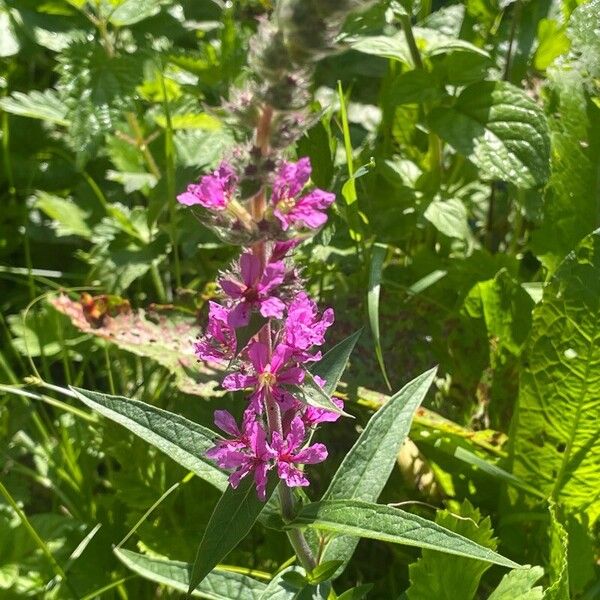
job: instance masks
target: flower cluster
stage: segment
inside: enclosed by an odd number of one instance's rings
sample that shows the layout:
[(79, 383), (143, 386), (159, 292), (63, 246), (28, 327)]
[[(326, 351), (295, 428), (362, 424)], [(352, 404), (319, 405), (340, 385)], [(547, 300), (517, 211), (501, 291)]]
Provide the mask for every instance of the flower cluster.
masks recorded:
[[(231, 471), (229, 481), (234, 488), (246, 475), (254, 478), (259, 498), (265, 500), (269, 472), (273, 470), (288, 488), (310, 484), (303, 471), (303, 465), (319, 463), (327, 457), (327, 450), (322, 443), (307, 444), (313, 429), (321, 423), (337, 421), (343, 406), (341, 400), (333, 399), (333, 411), (305, 404), (302, 388), (308, 366), (320, 360), (326, 333), (334, 320), (333, 310), (329, 308), (321, 312), (306, 292), (297, 269), (291, 263), (289, 255), (301, 238), (299, 232), (304, 229), (317, 230), (327, 221), (326, 210), (334, 200), (334, 195), (319, 189), (305, 191), (310, 179), (311, 167), (308, 157), (296, 162), (282, 162), (270, 186), (270, 193), (261, 192), (261, 212), (250, 217), (257, 231), (271, 231), (274, 224), (280, 232), (296, 232), (283, 242), (276, 236), (264, 235), (242, 252), (238, 260), (218, 279), (223, 301), (209, 303), (209, 317), (205, 332), (194, 345), (198, 360), (219, 364), (228, 370), (221, 385), (228, 391), (246, 391), (248, 403), (240, 426), (229, 412), (219, 409), (215, 414), (215, 425), (230, 437), (218, 439), (207, 455), (222, 468)], [(238, 204), (231, 218), (238, 218), (242, 206), (236, 185), (237, 175), (227, 163), (223, 163), (215, 173), (202, 177), (199, 183), (191, 185), (178, 201), (188, 206), (198, 204), (211, 213), (218, 215), (230, 210), (232, 203)], [(326, 382), (315, 376), (310, 378), (323, 387)]]
[(303, 193), (311, 176), (311, 164), (309, 158), (302, 158), (296, 163), (284, 161), (277, 168), (272, 184), (271, 203), (257, 221), (248, 205), (252, 202), (252, 198), (245, 200), (238, 184), (239, 179), (229, 163), (223, 162), (214, 173), (203, 176), (198, 183), (190, 184), (185, 192), (176, 197), (180, 203), (187, 206), (198, 206), (204, 209), (202, 221), (226, 241), (249, 243), (262, 239), (274, 239), (289, 240), (313, 233), (328, 220), (325, 212), (335, 199), (335, 194), (318, 189)]

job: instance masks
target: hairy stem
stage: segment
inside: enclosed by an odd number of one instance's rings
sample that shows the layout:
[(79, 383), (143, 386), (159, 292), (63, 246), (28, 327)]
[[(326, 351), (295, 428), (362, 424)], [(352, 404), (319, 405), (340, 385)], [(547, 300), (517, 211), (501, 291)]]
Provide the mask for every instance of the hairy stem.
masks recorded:
[[(299, 561), (308, 572), (316, 567), (316, 561), (306, 539), (300, 529), (294, 529), (287, 532), (288, 538), (294, 550)], [(269, 153), (269, 134), (273, 113), (273, 108), (267, 105), (264, 108), (256, 130), (256, 144), (264, 157)], [(280, 407), (270, 393), (266, 397), (266, 406), (268, 433), (277, 432), (283, 436)], [(295, 514), (295, 503), (292, 491), (281, 482), (279, 488), (279, 493), (282, 517), (284, 521), (291, 521)], [(256, 222), (261, 220), (266, 208), (266, 194), (263, 186), (252, 200), (251, 213)], [(269, 321), (258, 333), (258, 340), (269, 349), (269, 360), (272, 352), (272, 338), (271, 325)], [(265, 241), (259, 241), (251, 247), (253, 255), (258, 257), (263, 268), (267, 261)]]

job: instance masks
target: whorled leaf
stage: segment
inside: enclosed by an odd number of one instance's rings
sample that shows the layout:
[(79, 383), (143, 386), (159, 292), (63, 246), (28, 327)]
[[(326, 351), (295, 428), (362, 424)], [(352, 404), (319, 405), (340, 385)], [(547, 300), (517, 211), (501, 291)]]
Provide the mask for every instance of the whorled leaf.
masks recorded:
[(84, 332), (104, 339), (131, 353), (154, 360), (174, 374), (177, 387), (183, 392), (204, 397), (219, 396), (225, 393), (217, 388), (221, 373), (202, 363), (198, 363), (193, 352), (193, 341), (200, 331), (192, 319), (170, 319), (164, 316), (157, 316), (156, 321), (151, 321), (144, 311), (128, 310), (115, 315), (108, 313), (102, 314), (99, 321), (91, 320), (89, 309), (80, 302), (73, 301), (65, 294), (50, 300), (53, 307), (69, 317), (74, 326)]
[(514, 462), (514, 474), (539, 489), (547, 496), (571, 510), (589, 514), (591, 527), (600, 514), (600, 401), (600, 230), (584, 239), (578, 248), (565, 259), (544, 291), (543, 302), (534, 308), (531, 335), (523, 355), (526, 362), (522, 371), (518, 406), (514, 419), (511, 451)]

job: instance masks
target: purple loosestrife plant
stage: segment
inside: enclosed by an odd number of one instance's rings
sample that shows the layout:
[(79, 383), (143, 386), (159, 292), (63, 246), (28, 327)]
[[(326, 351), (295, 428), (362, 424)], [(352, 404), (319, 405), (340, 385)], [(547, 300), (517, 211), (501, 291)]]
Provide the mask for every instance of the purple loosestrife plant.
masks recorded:
[[(219, 280), (223, 298), (221, 303), (211, 302), (205, 335), (194, 345), (199, 360), (234, 364), (221, 383), (228, 391), (243, 390), (247, 391), (248, 405), (240, 427), (228, 412), (219, 409), (215, 414), (215, 424), (232, 438), (219, 441), (207, 454), (221, 467), (231, 471), (229, 482), (235, 488), (245, 476), (253, 477), (259, 498), (265, 501), (267, 474), (273, 469), (286, 487), (306, 486), (310, 484), (300, 466), (326, 460), (327, 450), (323, 444), (306, 445), (312, 430), (319, 423), (336, 421), (340, 414), (304, 404), (295, 391), (303, 384), (307, 365), (319, 360), (327, 329), (334, 323), (334, 312), (329, 307), (320, 315), (316, 304), (307, 293), (288, 253), (298, 242), (292, 235), (285, 244), (269, 238), (257, 240)], [(335, 195), (318, 189), (307, 190), (311, 173), (310, 159), (302, 158), (296, 162), (283, 161), (277, 170), (270, 192), (261, 191), (254, 200), (253, 222), (271, 221), (264, 230), (268, 232), (279, 226), (284, 233), (297, 227), (317, 231), (327, 220), (326, 209), (334, 201)], [(204, 208), (217, 213), (227, 208), (237, 176), (223, 163), (215, 174), (203, 176), (199, 185), (193, 184), (177, 199), (185, 205), (201, 204)], [(245, 347), (236, 349), (236, 331), (248, 326), (253, 313), (266, 320)], [(341, 410), (344, 404), (338, 399), (335, 405)]]

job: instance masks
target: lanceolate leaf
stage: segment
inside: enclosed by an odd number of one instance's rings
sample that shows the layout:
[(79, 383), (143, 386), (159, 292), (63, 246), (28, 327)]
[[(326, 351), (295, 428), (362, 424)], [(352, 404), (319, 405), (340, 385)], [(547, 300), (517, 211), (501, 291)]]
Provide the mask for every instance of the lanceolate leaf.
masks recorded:
[(600, 379), (597, 374), (600, 364), (600, 230), (584, 239), (578, 249), (566, 258), (545, 290), (543, 302), (535, 307), (530, 339), (524, 355), (527, 367), (522, 370), (518, 407), (513, 425), (513, 446), (514, 474), (539, 489), (547, 496), (575, 511), (587, 512), (592, 526), (600, 514), (600, 444)]
[(214, 463), (205, 457), (206, 452), (219, 437), (216, 433), (181, 416), (135, 400), (117, 396), (112, 396), (72, 387), (73, 391), (82, 402), (97, 412), (128, 429), (166, 454), (176, 462), (195, 473), (201, 478), (222, 491), (227, 487), (227, 475), (217, 468)]
[[(394, 466), (398, 452), (409, 431), (415, 411), (420, 405), (432, 383), (437, 369), (432, 369), (417, 377), (396, 394), (373, 415), (362, 433), (338, 469), (328, 489), (323, 496), (323, 500), (353, 499), (373, 502), (377, 500), (387, 481)], [(344, 537), (334, 538), (326, 545), (322, 555), (322, 560), (341, 560), (347, 563), (351, 557), (358, 542), (356, 538)]]
[[(226, 557), (250, 531), (265, 504), (258, 499), (253, 477), (247, 475), (236, 490), (229, 486), (217, 504), (206, 527), (195, 558), (189, 585), (189, 593), (195, 589), (222, 559)], [(270, 477), (267, 492), (267, 500), (276, 486), (276, 477)]]
[(260, 597), (260, 600), (324, 600), (328, 597), (331, 585), (328, 583), (317, 585), (311, 585), (304, 582), (302, 571), (299, 567), (291, 566), (279, 573), (273, 578)]
[(369, 319), (369, 323), (375, 346), (375, 353), (384, 379), (388, 388), (391, 392), (391, 385), (387, 374), (381, 345), (379, 321), (379, 304), (383, 262), (387, 253), (387, 246), (383, 244), (374, 244), (372, 251), (372, 255), (367, 298), (367, 304)]
[(545, 592), (544, 597), (545, 600), (570, 600), (569, 590), (568, 535), (563, 525), (559, 520), (556, 506), (551, 502), (549, 507), (550, 517), (550, 521), (549, 540), (550, 544), (549, 550), (549, 566), (551, 585)]
[(323, 355), (322, 359), (313, 366), (310, 370), (313, 376), (317, 375), (324, 379), (326, 383), (322, 389), (327, 394), (332, 395), (335, 391), (348, 362), (350, 356), (362, 332), (361, 329), (343, 340)]
[(433, 522), (418, 516), (392, 507), (354, 500), (334, 500), (317, 502), (304, 506), (290, 527), (310, 527), (324, 531), (431, 549), (459, 556), (473, 558), (511, 568), (518, 568), (519, 565), (495, 552), (476, 543)]
[(513, 570), (505, 575), (498, 586), (489, 597), (488, 600), (542, 600), (544, 594), (541, 586), (534, 587), (535, 583), (543, 576), (544, 570), (538, 566), (520, 570)]
[(430, 113), (429, 124), (433, 131), (481, 169), (483, 177), (508, 181), (522, 188), (530, 188), (544, 183), (548, 177), (550, 149), (548, 127), (544, 114), (537, 104), (522, 91), (509, 83), (485, 81), (467, 86), (461, 93), (453, 106), (449, 108), (436, 108)]
[(297, 399), (309, 405), (327, 410), (341, 415), (350, 416), (342, 410), (333, 402), (331, 398), (318, 384), (311, 373), (307, 372), (306, 373), (301, 387), (295, 387), (295, 394)]
[[(127, 567), (144, 578), (170, 587), (183, 592), (188, 592), (191, 565), (183, 562), (153, 558), (124, 549), (116, 548), (114, 551), (118, 559)], [(210, 573), (192, 594), (193, 597), (202, 598), (209, 600), (258, 600), (265, 589), (266, 585), (248, 576), (216, 568)]]

